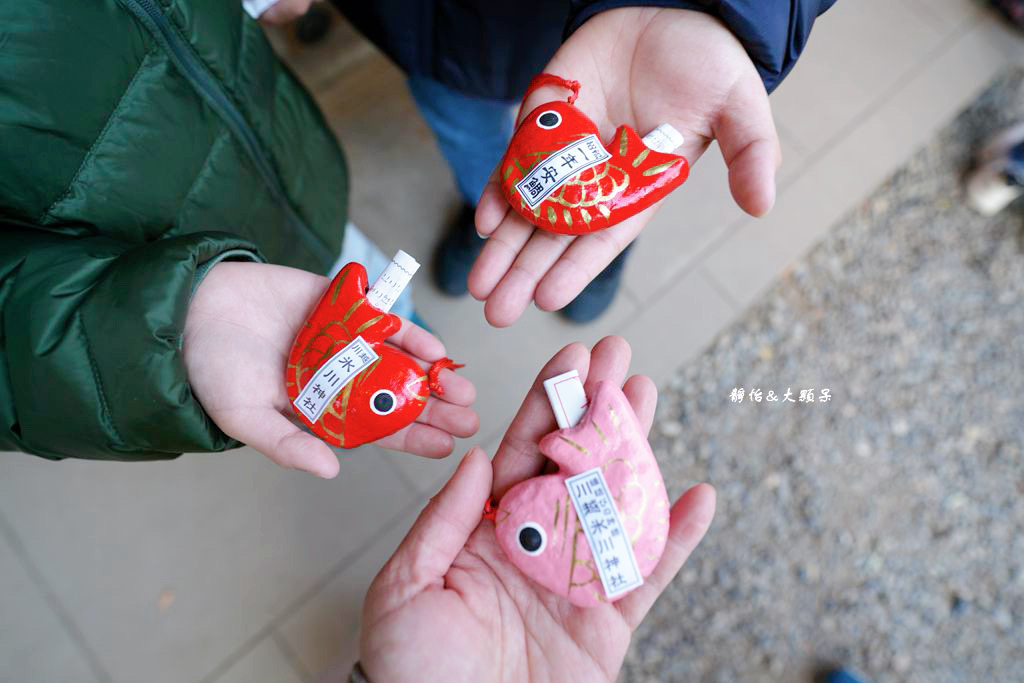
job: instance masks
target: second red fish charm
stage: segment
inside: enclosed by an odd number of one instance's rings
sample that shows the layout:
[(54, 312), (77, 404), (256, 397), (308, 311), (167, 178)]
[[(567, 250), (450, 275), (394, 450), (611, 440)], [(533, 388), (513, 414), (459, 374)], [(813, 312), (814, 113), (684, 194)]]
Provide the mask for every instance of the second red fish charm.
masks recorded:
[[(504, 196), (514, 210), (537, 227), (560, 234), (580, 235), (604, 229), (630, 217), (659, 201), (684, 182), (689, 174), (689, 164), (684, 157), (657, 150), (645, 143), (665, 129), (678, 136), (670, 126), (661, 126), (643, 140), (630, 126), (620, 125), (609, 144), (605, 146), (593, 121), (574, 105), (581, 84), (542, 73), (530, 85), (527, 94), (544, 85), (558, 85), (573, 91), (568, 100), (545, 103), (532, 110), (517, 128), (500, 167), (501, 184)], [(681, 138), (666, 147), (671, 149), (681, 142)]]

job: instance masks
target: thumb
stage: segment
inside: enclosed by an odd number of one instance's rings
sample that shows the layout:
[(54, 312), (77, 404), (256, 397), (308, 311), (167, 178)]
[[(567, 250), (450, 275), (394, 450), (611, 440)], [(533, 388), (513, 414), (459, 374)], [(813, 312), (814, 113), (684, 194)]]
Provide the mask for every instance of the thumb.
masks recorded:
[(766, 214), (774, 204), (776, 191), (775, 173), (782, 160), (779, 142), (766, 92), (760, 78), (754, 73), (737, 83), (715, 121), (713, 129), (729, 171), (730, 189), (737, 204), (750, 215), (759, 216)]
[(475, 446), (464, 458), (447, 484), (427, 505), (392, 557), (381, 571), (370, 590), (376, 599), (378, 609), (386, 611), (405, 602), (418, 593), (432, 587), (442, 588), (445, 575), (473, 532), (479, 524), (485, 504), (490, 494), (492, 472), (491, 463), (483, 450)]

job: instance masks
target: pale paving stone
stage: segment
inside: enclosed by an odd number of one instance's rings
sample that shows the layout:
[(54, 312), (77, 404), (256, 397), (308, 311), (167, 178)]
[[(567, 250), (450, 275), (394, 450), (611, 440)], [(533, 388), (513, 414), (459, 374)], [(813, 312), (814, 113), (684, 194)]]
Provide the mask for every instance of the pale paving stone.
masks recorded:
[(318, 677), (328, 670), (346, 675), (358, 656), (358, 639), (361, 610), (366, 591), (379, 570), (390, 557), (419, 513), (419, 505), (415, 505), (385, 530), (379, 530), (351, 565), (347, 566), (318, 591), (311, 596), (278, 627), (281, 636), (306, 670)]
[(857, 0), (853, 2), (838, 2), (816, 22), (806, 48), (795, 68), (772, 96), (773, 110), (777, 119), (810, 151), (818, 150), (871, 109), (879, 95), (899, 81), (900, 77), (928, 58), (930, 52), (941, 44), (944, 33), (903, 3), (890, 0)]
[(344, 454), (341, 475), (335, 481), (323, 481), (303, 473), (283, 470), (249, 448), (224, 453), (188, 455), (172, 462), (136, 463), (73, 461), (54, 463), (23, 454), (4, 454), (0, 490), (0, 509), (11, 522), (34, 562), (115, 682), (195, 681), (215, 671), (219, 665), (338, 566), (416, 496), (381, 459), (357, 451)]
[(96, 682), (101, 681), (55, 611), (31, 576), (28, 569), (22, 565), (15, 550), (6, 537), (4, 520), (0, 518), (0, 575), (3, 579), (3, 590), (0, 594), (0, 671), (4, 680), (40, 683), (61, 683), (65, 681)]
[(271, 636), (266, 636), (226, 671), (215, 679), (215, 683), (301, 683), (304, 679), (289, 662), (285, 654)]
[(732, 319), (736, 312), (735, 308), (713, 285), (700, 270), (686, 274), (651, 303), (647, 309), (621, 329), (620, 333), (631, 345), (633, 351), (630, 373), (650, 376), (659, 387), (668, 380), (674, 370), (701, 351), (721, 328)]
[(884, 104), (816, 162), (782, 194), (774, 211), (763, 219), (747, 222), (708, 256), (705, 268), (741, 306), (750, 303), (791, 262), (823, 235), (825, 231), (975, 96), (1003, 66), (1024, 58), (1021, 41), (992, 19), (985, 19), (957, 40), (918, 75), (893, 93)]

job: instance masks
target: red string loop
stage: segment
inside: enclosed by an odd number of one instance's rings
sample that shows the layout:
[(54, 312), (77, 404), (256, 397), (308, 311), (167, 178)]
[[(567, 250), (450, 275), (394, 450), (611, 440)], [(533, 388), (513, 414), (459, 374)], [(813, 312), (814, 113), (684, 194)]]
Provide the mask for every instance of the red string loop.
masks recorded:
[(462, 364), (458, 364), (446, 357), (439, 360), (432, 364), (428, 371), (428, 385), (431, 391), (439, 396), (444, 396), (444, 391), (439, 379), (440, 372), (444, 369), (450, 369), (455, 370), (466, 366)]
[(552, 74), (542, 73), (532, 79), (523, 97), (523, 102), (533, 92), (539, 88), (549, 85), (560, 87), (570, 90), (571, 94), (566, 101), (572, 105), (578, 97), (581, 86), (580, 82), (576, 80), (569, 80)]
[(488, 499), (485, 504), (484, 511), (482, 515), (482, 519), (490, 520), (491, 522), (495, 521), (497, 509), (497, 505), (493, 501), (493, 499)]

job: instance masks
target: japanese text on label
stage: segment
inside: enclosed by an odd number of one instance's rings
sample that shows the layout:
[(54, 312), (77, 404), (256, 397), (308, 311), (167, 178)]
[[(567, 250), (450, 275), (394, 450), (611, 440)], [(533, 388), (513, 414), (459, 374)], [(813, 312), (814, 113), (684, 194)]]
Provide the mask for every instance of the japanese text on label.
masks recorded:
[(375, 352), (361, 337), (357, 336), (354, 340), (339, 351), (320, 367), (293, 402), (297, 410), (312, 422), (318, 421), (328, 407), (348, 382), (379, 357)]
[(594, 558), (607, 598), (614, 598), (643, 584), (643, 578), (637, 566), (633, 549), (601, 469), (595, 468), (567, 479), (565, 483)]
[(516, 184), (516, 189), (529, 208), (533, 209), (559, 188), (563, 183), (582, 171), (609, 159), (611, 155), (604, 148), (596, 135), (590, 134), (556, 152), (538, 164), (520, 181)]

